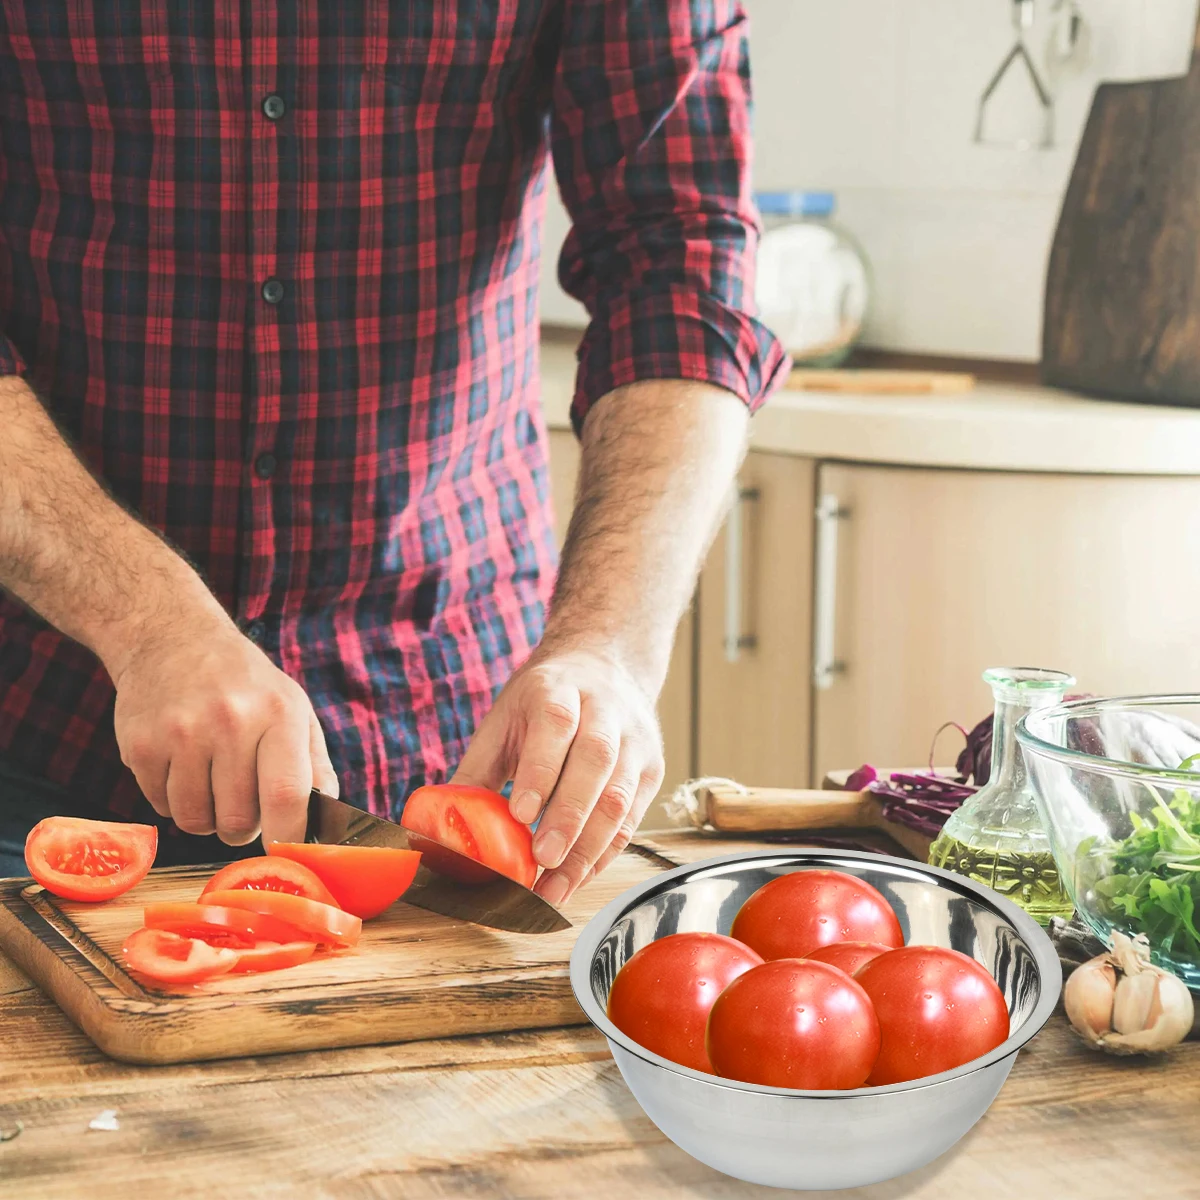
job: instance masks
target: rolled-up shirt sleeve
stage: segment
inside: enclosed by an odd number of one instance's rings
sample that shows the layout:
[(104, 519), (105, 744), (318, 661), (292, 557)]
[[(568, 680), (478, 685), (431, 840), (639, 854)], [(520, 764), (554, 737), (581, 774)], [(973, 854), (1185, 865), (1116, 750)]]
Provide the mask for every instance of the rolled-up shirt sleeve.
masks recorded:
[(551, 113), (551, 143), (556, 176), (572, 225), (558, 266), (561, 285), (587, 308), (590, 322), (579, 349), (579, 368), (571, 418), (579, 430), (594, 401), (618, 387), (646, 379), (681, 379), (713, 383), (739, 396), (752, 412), (764, 403), (790, 367), (785, 350), (754, 314), (754, 261), (759, 232), (751, 191), (750, 85), (745, 14), (737, 0), (564, 0), (562, 38)]

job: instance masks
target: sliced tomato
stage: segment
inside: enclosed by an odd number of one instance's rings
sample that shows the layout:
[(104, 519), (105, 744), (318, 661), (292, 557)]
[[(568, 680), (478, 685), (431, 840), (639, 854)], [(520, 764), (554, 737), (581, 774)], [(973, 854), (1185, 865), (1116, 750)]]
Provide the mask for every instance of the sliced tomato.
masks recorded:
[(312, 957), (316, 949), (316, 943), (300, 941), (281, 944), (272, 942), (263, 942), (249, 949), (238, 951), (238, 962), (232, 969), (234, 973), (265, 972), (288, 968), (306, 961)]
[(501, 794), (482, 788), (448, 784), (420, 787), (406, 801), (399, 823), (419, 837), (410, 840), (413, 848), (421, 851), (429, 869), (467, 883), (483, 883), (489, 879), (487, 871), (478, 871), (443, 851), (444, 846), (528, 887), (533, 886), (537, 873), (537, 863), (533, 853), (531, 828), (511, 815), (508, 802)]
[(279, 917), (231, 906), (213, 905), (202, 899), (202, 903), (180, 902), (161, 902), (147, 905), (144, 911), (144, 923), (147, 928), (163, 930), (203, 941), (212, 946), (243, 950), (264, 942), (283, 943), (307, 940), (303, 931)]
[(279, 857), (272, 855), (254, 857), (232, 862), (218, 870), (205, 886), (201, 895), (224, 890), (259, 890), (286, 893), (337, 906), (338, 902), (324, 883), (302, 860), (289, 861), (289, 856)]
[(123, 894), (145, 878), (154, 862), (159, 831), (152, 826), (57, 816), (43, 819), (30, 832), (25, 843), (25, 861), (32, 877), (51, 893), (63, 899), (92, 902), (110, 899)]
[(363, 923), (360, 918), (335, 907), (301, 897), (280, 893), (251, 890), (213, 892), (200, 898), (200, 905), (236, 908), (243, 911), (273, 917), (293, 927), (292, 937), (266, 939), (277, 941), (310, 940), (323, 945), (352, 946), (358, 943)]
[(212, 946), (203, 941), (186, 937), (164, 930), (140, 928), (127, 938), (122, 948), (122, 957), (129, 968), (139, 974), (161, 982), (179, 984), (194, 983), (229, 972), (238, 964), (238, 953), (232, 949)]
[(332, 901), (344, 910), (366, 920), (377, 916), (393, 904), (411, 886), (422, 856), (418, 851), (393, 848), (300, 843), (273, 843), (268, 847), (269, 853), (316, 876), (332, 895)]

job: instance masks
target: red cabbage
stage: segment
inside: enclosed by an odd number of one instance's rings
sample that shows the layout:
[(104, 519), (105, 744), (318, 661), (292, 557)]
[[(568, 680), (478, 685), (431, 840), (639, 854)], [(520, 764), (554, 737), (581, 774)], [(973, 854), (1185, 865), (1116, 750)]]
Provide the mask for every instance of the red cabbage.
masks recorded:
[[(990, 768), (993, 717), (989, 715), (969, 732), (952, 721), (935, 732), (928, 771), (894, 772), (884, 780), (873, 766), (865, 764), (847, 778), (846, 788), (850, 790), (867, 790), (881, 799), (884, 818), (904, 825), (930, 837), (936, 837), (951, 814), (987, 780)], [(952, 772), (938, 772), (933, 765), (937, 738), (947, 728), (957, 728), (967, 742)]]
[(862, 791), (878, 779), (878, 773), (874, 767), (865, 764), (846, 778), (845, 789), (851, 791)]

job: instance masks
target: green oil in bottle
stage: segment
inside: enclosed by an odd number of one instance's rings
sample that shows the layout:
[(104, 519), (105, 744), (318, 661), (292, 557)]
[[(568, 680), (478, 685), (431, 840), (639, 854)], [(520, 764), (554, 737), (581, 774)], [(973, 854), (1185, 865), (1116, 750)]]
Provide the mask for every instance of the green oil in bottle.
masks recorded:
[(995, 700), (991, 769), (987, 782), (951, 816), (930, 849), (928, 862), (980, 882), (1021, 907), (1044, 926), (1055, 916), (1070, 918), (1075, 908), (1065, 889), (1040, 818), (1015, 733), (1016, 726), (1028, 711), (1059, 703), (1075, 679), (1061, 672), (1032, 668), (996, 668), (984, 672), (984, 679), (992, 688)]
[(943, 833), (931, 846), (929, 864), (955, 872), (985, 885), (1019, 906), (1044, 926), (1055, 916), (1071, 919), (1075, 906), (1064, 891), (1054, 858), (1049, 851), (986, 849), (969, 845)]

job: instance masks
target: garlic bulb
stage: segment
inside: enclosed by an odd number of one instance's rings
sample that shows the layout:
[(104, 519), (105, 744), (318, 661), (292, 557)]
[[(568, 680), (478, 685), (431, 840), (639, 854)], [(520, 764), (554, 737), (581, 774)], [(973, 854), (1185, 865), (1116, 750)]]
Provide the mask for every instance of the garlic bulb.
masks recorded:
[(1144, 934), (1133, 940), (1118, 932), (1113, 932), (1113, 950), (1079, 966), (1068, 979), (1063, 992), (1064, 1005), (1071, 1024), (1088, 1044), (1115, 1054), (1155, 1053), (1163, 1051), (1182, 1041), (1190, 1032), (1194, 1018), (1194, 1004), (1189, 990), (1180, 979), (1150, 963), (1149, 946)]

